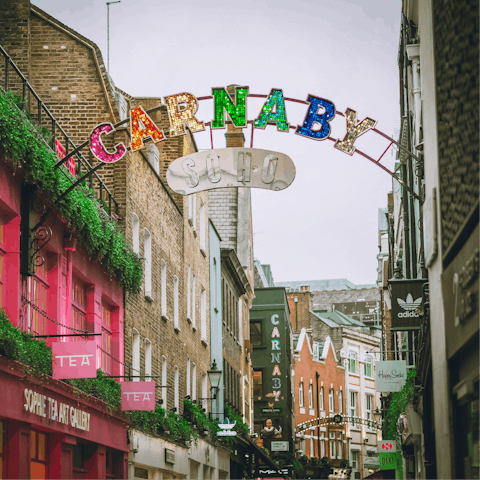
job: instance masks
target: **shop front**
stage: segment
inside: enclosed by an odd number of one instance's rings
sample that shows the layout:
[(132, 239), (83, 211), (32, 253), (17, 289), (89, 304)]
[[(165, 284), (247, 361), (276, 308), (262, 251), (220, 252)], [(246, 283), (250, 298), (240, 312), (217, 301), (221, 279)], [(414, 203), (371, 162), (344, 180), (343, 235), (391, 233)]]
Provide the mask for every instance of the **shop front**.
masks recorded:
[(0, 356), (0, 451), (0, 478), (12, 479), (29, 478), (34, 479), (111, 478), (128, 479), (128, 453), (127, 436), (128, 422), (118, 414), (111, 414), (107, 405), (103, 402), (79, 391), (67, 384), (47, 376), (26, 373), (27, 366)]
[(479, 285), (479, 242), (478, 205), (470, 217), (471, 232), (468, 236), (468, 227), (462, 233), (463, 245), (451, 255), (452, 259), (442, 275), (442, 284), (446, 325), (446, 339), (448, 363), (450, 376), (454, 435), (455, 439), (455, 471), (458, 478), (469, 478), (476, 479), (480, 477), (479, 442), (479, 303), (478, 297)]

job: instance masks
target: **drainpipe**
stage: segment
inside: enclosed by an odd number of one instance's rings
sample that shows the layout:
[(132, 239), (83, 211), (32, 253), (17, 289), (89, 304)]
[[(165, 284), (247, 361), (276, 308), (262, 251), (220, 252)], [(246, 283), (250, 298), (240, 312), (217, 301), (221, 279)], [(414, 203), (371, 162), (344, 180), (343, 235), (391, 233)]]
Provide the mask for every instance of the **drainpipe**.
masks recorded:
[(297, 334), (298, 330), (298, 315), (297, 311), (298, 297), (294, 297), (295, 307), (295, 331)]

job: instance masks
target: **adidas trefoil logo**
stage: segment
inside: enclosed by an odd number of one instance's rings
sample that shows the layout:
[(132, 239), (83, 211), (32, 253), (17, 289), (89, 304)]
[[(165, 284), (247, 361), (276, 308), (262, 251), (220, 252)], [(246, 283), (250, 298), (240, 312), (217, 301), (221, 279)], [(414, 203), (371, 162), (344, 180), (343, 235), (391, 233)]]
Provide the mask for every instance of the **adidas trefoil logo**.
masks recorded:
[(231, 424), (230, 421), (227, 416), (224, 421), (225, 422), (219, 422), (218, 425), (221, 430), (216, 434), (219, 436), (236, 436), (237, 432), (233, 430), (234, 425), (235, 427), (236, 421), (235, 421)]
[(414, 300), (412, 295), (409, 292), (405, 300), (398, 298), (397, 297), (397, 301), (400, 307), (405, 311), (398, 314), (398, 318), (415, 317), (420, 317), (415, 311), (421, 304), (423, 299), (420, 297)]

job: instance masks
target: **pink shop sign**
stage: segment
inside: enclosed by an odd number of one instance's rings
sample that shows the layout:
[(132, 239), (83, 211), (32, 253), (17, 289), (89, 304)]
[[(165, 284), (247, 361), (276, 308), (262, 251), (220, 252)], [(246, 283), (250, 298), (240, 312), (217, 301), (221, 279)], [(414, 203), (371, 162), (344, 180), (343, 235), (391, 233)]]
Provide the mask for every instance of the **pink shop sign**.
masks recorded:
[(96, 342), (91, 339), (86, 341), (64, 342), (54, 342), (52, 345), (52, 354), (53, 358), (52, 367), (54, 379), (96, 378)]
[(123, 411), (136, 410), (155, 410), (155, 381), (150, 381), (148, 382), (121, 382), (121, 408)]

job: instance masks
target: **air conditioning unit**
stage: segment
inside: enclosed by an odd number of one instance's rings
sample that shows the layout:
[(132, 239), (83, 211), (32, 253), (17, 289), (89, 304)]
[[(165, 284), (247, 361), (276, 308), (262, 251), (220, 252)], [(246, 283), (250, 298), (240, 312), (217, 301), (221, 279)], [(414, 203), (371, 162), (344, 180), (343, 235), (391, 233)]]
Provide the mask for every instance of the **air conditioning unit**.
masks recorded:
[(137, 453), (139, 449), (139, 438), (135, 436), (133, 436), (131, 446), (131, 450), (135, 453)]

